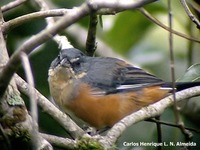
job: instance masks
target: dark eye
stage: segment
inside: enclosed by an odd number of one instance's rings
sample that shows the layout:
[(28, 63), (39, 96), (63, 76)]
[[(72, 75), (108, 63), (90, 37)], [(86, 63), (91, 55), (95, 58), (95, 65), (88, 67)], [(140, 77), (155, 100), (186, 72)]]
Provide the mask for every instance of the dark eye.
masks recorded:
[(80, 62), (78, 61), (79, 62), (75, 62), (76, 67), (77, 66), (80, 66)]
[(75, 67), (79, 67), (81, 63), (78, 61), (71, 64)]
[(58, 60), (62, 60), (61, 59), (60, 53), (57, 57)]

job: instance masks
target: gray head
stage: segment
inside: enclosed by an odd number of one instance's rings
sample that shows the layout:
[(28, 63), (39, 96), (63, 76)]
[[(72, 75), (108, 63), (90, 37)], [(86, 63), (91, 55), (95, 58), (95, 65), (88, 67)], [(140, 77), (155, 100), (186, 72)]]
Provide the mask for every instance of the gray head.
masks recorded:
[(63, 66), (64, 67), (73, 67), (73, 66), (75, 67), (81, 63), (82, 60), (83, 62), (82, 58), (86, 55), (79, 50), (74, 48), (69, 48), (71, 49), (64, 49), (60, 51), (59, 55), (55, 58), (51, 64), (51, 67), (49, 67), (53, 69), (59, 65)]

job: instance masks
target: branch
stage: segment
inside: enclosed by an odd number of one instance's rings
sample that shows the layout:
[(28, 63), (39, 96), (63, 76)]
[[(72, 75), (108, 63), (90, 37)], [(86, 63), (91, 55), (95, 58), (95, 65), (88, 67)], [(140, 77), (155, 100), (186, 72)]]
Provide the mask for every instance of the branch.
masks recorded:
[(200, 13), (200, 5), (196, 2), (193, 0), (187, 0), (187, 4), (188, 2), (192, 8), (198, 13)]
[[(37, 101), (39, 106), (43, 109), (43, 111), (47, 113), (52, 117), (59, 122), (62, 127), (71, 134), (73, 138), (76, 138), (82, 136), (84, 133), (84, 131), (71, 120), (71, 118), (64, 113), (62, 112), (56, 107), (47, 99), (41, 94), (36, 90), (34, 90), (36, 101)], [(30, 86), (28, 86), (28, 85), (22, 78), (17, 75), (15, 75), (15, 80), (18, 86), (19, 90), (25, 94), (25, 95), (29, 95), (30, 90)]]
[[(158, 143), (162, 143), (163, 142), (162, 139), (163, 139), (162, 135), (162, 131), (161, 124), (158, 122), (156, 122), (157, 134), (157, 141)], [(158, 116), (154, 117), (158, 120), (160, 120), (160, 116)], [(162, 147), (160, 146), (158, 146), (158, 150), (162, 150)]]
[[(87, 33), (86, 29), (79, 25), (75, 24), (76, 25), (71, 26), (66, 30), (65, 30), (67, 34), (69, 34), (72, 38), (76, 39), (76, 41), (81, 47), (85, 47), (86, 37), (87, 39)], [(128, 62), (125, 58), (113, 51), (112, 48), (111, 48), (107, 45), (100, 39), (97, 37), (96, 41), (98, 41), (98, 46), (96, 52), (100, 55), (106, 57), (113, 57), (125, 60)], [(80, 32), (77, 32), (78, 31)]]
[(18, 6), (26, 2), (28, 0), (16, 0), (12, 2), (11, 2), (8, 4), (1, 7), (2, 12), (5, 12)]
[(168, 15), (169, 29), (170, 27), (169, 34), (169, 44), (170, 60), (170, 64), (171, 76), (173, 91), (172, 91), (174, 103), (173, 107), (175, 118), (176, 124), (182, 125), (181, 126), (181, 128), (180, 128), (182, 132), (185, 136), (185, 137), (189, 137), (188, 131), (187, 133), (184, 127), (184, 124), (180, 116), (180, 111), (179, 113), (178, 108), (175, 92), (175, 70), (174, 59), (173, 38), (172, 29), (173, 19), (172, 10), (171, 6), (172, 8), (171, 0), (168, 0)]
[(3, 24), (4, 20), (2, 12), (0, 10), (0, 72), (1, 70), (4, 66), (8, 60), (8, 55), (7, 51), (6, 42), (4, 38), (4, 36), (2, 30), (2, 26), (1, 25)]
[[(73, 48), (73, 47), (65, 36), (62, 36), (58, 34), (56, 34), (53, 38), (54, 41), (58, 44), (60, 49), (62, 49)], [(41, 11), (51, 11), (50, 8), (47, 3), (43, 0), (35, 0), (35, 1), (39, 6), (41, 9)], [(45, 18), (46, 22), (48, 26), (49, 27), (54, 26), (55, 22), (56, 22), (54, 18), (50, 17), (49, 18)], [(63, 15), (72, 10), (70, 9), (71, 10), (67, 9), (61, 9), (59, 10), (63, 10)]]
[[(163, 121), (155, 119), (156, 118), (153, 118), (145, 120), (149, 122), (154, 122), (160, 124), (173, 127), (180, 128), (180, 125), (175, 124), (168, 122)], [(198, 133), (200, 133), (200, 129), (193, 128), (189, 127), (185, 127), (185, 129)]]
[[(108, 132), (106, 136), (96, 136), (95, 138), (99, 140), (105, 147), (105, 148), (109, 148), (111, 147), (113, 143), (115, 143), (125, 129), (130, 126), (140, 121), (142, 121), (149, 118), (157, 116), (163, 113), (163, 112), (166, 108), (170, 106), (174, 103), (173, 100), (172, 95), (170, 96), (165, 98), (147, 107), (142, 108), (142, 109), (124, 118), (112, 127)], [(200, 86), (196, 86), (198, 87), (189, 88), (176, 93), (176, 98), (177, 102), (185, 99), (200, 95)]]
[(30, 89), (29, 95), (28, 95), (30, 100), (31, 106), (31, 114), (33, 122), (31, 125), (32, 125), (32, 131), (31, 135), (33, 140), (33, 145), (35, 149), (37, 149), (39, 144), (39, 140), (38, 138), (39, 134), (38, 127), (38, 115), (37, 102), (35, 97), (34, 88), (34, 82), (33, 75), (31, 69), (30, 63), (28, 57), (25, 53), (22, 53), (21, 55), (22, 63), (26, 76), (27, 82), (28, 80), (28, 85)]
[(41, 137), (43, 136), (39, 134), (38, 137), (37, 141), (38, 139), (38, 145), (37, 150), (53, 150), (53, 148), (49, 141), (48, 141), (43, 137)]
[(159, 0), (136, 0), (138, 1), (132, 0), (88, 0), (87, 2), (89, 7), (93, 10), (100, 10), (102, 8), (109, 8), (113, 9), (118, 10), (133, 9), (141, 7), (145, 5), (153, 2), (157, 1)]
[[(168, 31), (170, 31), (170, 28), (169, 27), (165, 25), (161, 22), (152, 16), (147, 10), (143, 8), (139, 8), (138, 10), (151, 21), (164, 29)], [(200, 40), (196, 38), (188, 36), (184, 34), (172, 29), (171, 33), (172, 32), (173, 34), (177, 34), (176, 35), (181, 37), (195, 42), (200, 43)]]
[(52, 17), (61, 16), (65, 15), (65, 14), (70, 12), (72, 10), (66, 9), (57, 9), (53, 10), (48, 10), (36, 12), (21, 16), (13, 19), (2, 24), (4, 25), (2, 26), (4, 34), (8, 33), (9, 31), (18, 26), (22, 24), (27, 22), (32, 21), (35, 19), (43, 18), (48, 17)]
[(188, 4), (184, 1), (186, 0), (180, 0), (181, 3), (185, 10), (187, 14), (191, 20), (192, 21), (196, 24), (197, 28), (200, 29), (200, 23), (198, 19), (194, 16), (187, 5)]
[[(16, 142), (16, 137), (20, 138), (23, 140), (27, 140), (26, 142), (31, 139), (26, 139), (25, 138), (29, 137), (31, 132), (32, 128), (31, 124), (33, 124), (32, 118), (29, 116), (23, 100), (22, 99), (18, 90), (17, 89), (16, 84), (14, 80), (11, 80), (11, 81), (7, 90), (3, 97), (4, 98), (0, 98), (0, 112), (1, 114), (0, 123), (4, 125), (4, 129), (2, 129), (5, 135), (7, 135), (12, 145), (12, 143)], [(0, 72), (2, 69), (5, 65), (4, 65), (8, 60), (8, 55), (6, 46), (4, 38), (2, 33), (1, 26), (0, 27)], [(36, 137), (41, 140), (40, 141), (37, 146), (38, 149), (44, 149), (44, 147), (51, 150), (52, 148), (50, 144), (44, 139), (40, 136)], [(0, 14), (0, 19), (1, 25), (3, 20), (3, 19), (1, 11)], [(13, 140), (13, 134), (15, 138)], [(10, 140), (11, 137), (12, 140)]]
[(77, 144), (75, 140), (73, 140), (69, 139), (56, 136), (42, 133), (40, 133), (41, 136), (53, 145), (55, 145), (57, 147), (68, 149), (77, 149)]
[(93, 56), (96, 49), (96, 35), (97, 21), (98, 23), (97, 18), (97, 14), (94, 12), (90, 14), (90, 18), (89, 27), (86, 43), (86, 54), (89, 56)]
[[(27, 15), (21, 16), (17, 18), (11, 20), (4, 23), (3, 22), (2, 29), (4, 33), (4, 34), (8, 32), (14, 28), (22, 24), (33, 20), (36, 19), (48, 17), (53, 17), (62, 16), (68, 13), (72, 13), (73, 10), (69, 9), (56, 9), (54, 10), (47, 10), (31, 13)], [(152, 16), (151, 15), (148, 11), (143, 8), (139, 8), (138, 10), (150, 20), (154, 23), (166, 30), (169, 31), (169, 27), (168, 27), (158, 20)], [(188, 36), (184, 34), (174, 30), (172, 30), (172, 33), (183, 38), (196, 42), (200, 43), (200, 40), (196, 38)], [(106, 15), (121, 12), (119, 11), (114, 11), (111, 9), (106, 9), (106, 11), (100, 11), (96, 13), (102, 15)]]

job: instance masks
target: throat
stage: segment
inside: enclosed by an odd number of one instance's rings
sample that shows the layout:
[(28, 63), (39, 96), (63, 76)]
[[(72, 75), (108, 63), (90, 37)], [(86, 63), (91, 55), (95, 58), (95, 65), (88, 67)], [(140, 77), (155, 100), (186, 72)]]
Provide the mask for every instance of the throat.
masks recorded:
[(69, 80), (65, 81), (66, 80), (59, 80), (61, 79), (55, 76), (49, 76), (49, 86), (51, 95), (53, 98), (55, 102), (58, 106), (62, 108), (65, 105), (72, 99), (73, 99), (74, 95), (75, 95), (74, 90), (73, 91), (75, 85), (74, 84), (73, 80)]

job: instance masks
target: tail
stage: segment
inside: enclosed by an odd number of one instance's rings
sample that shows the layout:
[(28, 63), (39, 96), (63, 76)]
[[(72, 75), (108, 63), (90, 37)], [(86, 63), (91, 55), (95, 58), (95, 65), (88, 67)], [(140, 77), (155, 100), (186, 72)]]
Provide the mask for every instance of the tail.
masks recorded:
[[(188, 88), (196, 86), (200, 86), (200, 82), (176, 82), (175, 85), (176, 91), (180, 91)], [(170, 82), (168, 82), (164, 84), (163, 87), (173, 87), (173, 84)]]

